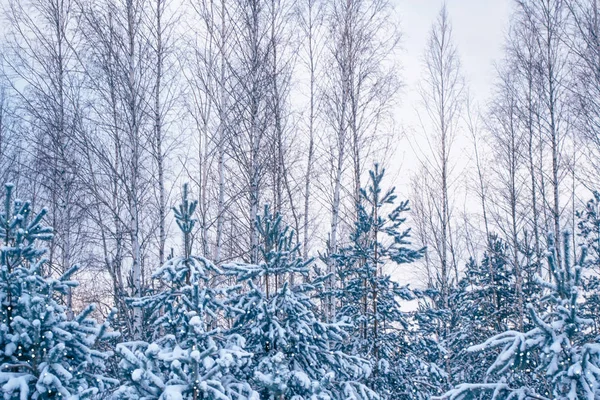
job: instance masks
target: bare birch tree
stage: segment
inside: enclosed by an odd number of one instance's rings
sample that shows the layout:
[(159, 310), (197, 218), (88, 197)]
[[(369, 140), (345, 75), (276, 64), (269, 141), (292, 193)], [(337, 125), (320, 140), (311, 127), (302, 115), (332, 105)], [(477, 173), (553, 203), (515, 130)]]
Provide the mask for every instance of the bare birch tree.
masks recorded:
[[(80, 55), (90, 83), (93, 100), (89, 123), (96, 128), (91, 132), (99, 137), (87, 137), (80, 143), (89, 165), (85, 175), (93, 178), (90, 187), (90, 195), (93, 207), (88, 208), (102, 238), (105, 265), (112, 277), (116, 301), (132, 338), (140, 338), (142, 334), (143, 320), (142, 310), (138, 307), (131, 309), (124, 301), (125, 297), (138, 297), (143, 295), (147, 281), (144, 268), (149, 234), (148, 224), (151, 157), (147, 149), (151, 147), (153, 121), (150, 120), (153, 82), (151, 71), (151, 49), (148, 40), (148, 27), (144, 22), (145, 0), (108, 0), (104, 3), (81, 1), (79, 5), (84, 36), (88, 50)], [(130, 261), (130, 268), (126, 268), (124, 261)]]
[(304, 45), (302, 51), (304, 64), (309, 76), (309, 100), (307, 122), (308, 139), (306, 159), (306, 170), (304, 178), (302, 238), (302, 250), (304, 259), (308, 259), (309, 239), (309, 225), (311, 221), (311, 192), (314, 187), (313, 182), (317, 135), (318, 111), (317, 107), (319, 99), (317, 80), (319, 76), (319, 68), (323, 45), (319, 39), (324, 23), (324, 3), (320, 0), (306, 0), (299, 8), (299, 26), (302, 31), (302, 41)]
[(426, 120), (423, 119), (427, 137), (426, 155), (424, 159), (424, 169), (430, 178), (431, 182), (429, 198), (433, 206), (430, 228), (433, 240), (429, 245), (431, 250), (435, 255), (439, 266), (434, 266), (436, 286), (441, 292), (443, 307), (448, 307), (449, 288), (452, 280), (458, 281), (458, 263), (455, 239), (456, 233), (453, 221), (453, 202), (452, 197), (454, 180), (453, 169), (456, 164), (453, 160), (453, 152), (464, 105), (464, 83), (460, 69), (460, 63), (452, 35), (452, 30), (446, 7), (443, 6), (431, 30), (424, 59), (425, 75), (420, 89)]
[(519, 150), (526, 161), (529, 178), (528, 187), (529, 197), (528, 201), (531, 212), (524, 215), (531, 215), (528, 219), (529, 231), (533, 233), (536, 262), (541, 265), (544, 232), (548, 231), (547, 218), (542, 216), (548, 215), (546, 206), (540, 199), (545, 191), (545, 182), (542, 166), (543, 159), (539, 156), (543, 146), (540, 136), (540, 126), (539, 122), (540, 112), (540, 100), (538, 95), (539, 83), (539, 49), (532, 20), (521, 15), (514, 19), (507, 39), (506, 54), (506, 65), (513, 70), (513, 90), (519, 98), (517, 105), (518, 116), (523, 130), (525, 130), (526, 144)]
[[(569, 63), (570, 53), (565, 41), (568, 13), (565, 0), (546, 0), (540, 1), (518, 0), (517, 5), (517, 18), (523, 18), (529, 25), (530, 33), (534, 36), (537, 47), (536, 55), (538, 72), (537, 77), (538, 87), (537, 94), (539, 101), (539, 120), (541, 137), (543, 144), (548, 146), (550, 151), (549, 169), (541, 168), (551, 187), (551, 197), (544, 195), (542, 199), (548, 206), (552, 223), (552, 230), (557, 241), (556, 246), (558, 259), (561, 259), (561, 246), (559, 238), (561, 237), (561, 219), (563, 196), (566, 192), (561, 189), (561, 183), (565, 178), (568, 167), (563, 150), (569, 137), (568, 101)], [(541, 156), (540, 163), (545, 162)]]
[(20, 179), (19, 168), (16, 167), (22, 164), (22, 148), (21, 131), (14, 114), (14, 104), (11, 102), (8, 85), (0, 78), (0, 173), (0, 182), (3, 184), (10, 182), (17, 184)]
[(166, 257), (167, 221), (169, 187), (168, 176), (169, 159), (173, 148), (173, 139), (167, 134), (175, 116), (175, 103), (180, 90), (177, 80), (179, 68), (175, 60), (177, 48), (177, 41), (175, 29), (180, 20), (179, 15), (174, 9), (175, 2), (167, 0), (154, 0), (154, 2), (148, 5), (152, 11), (147, 22), (149, 47), (153, 49), (154, 59), (149, 66), (154, 76), (152, 111), (153, 126), (153, 135), (149, 142), (151, 155), (154, 162), (155, 174), (155, 183), (153, 184), (157, 213), (156, 223), (158, 227), (157, 247), (159, 265), (164, 264)]
[(270, 19), (267, 0), (239, 0), (232, 8), (231, 12), (235, 13), (232, 19), (231, 52), (236, 58), (230, 61), (230, 70), (233, 80), (231, 112), (233, 122), (237, 127), (235, 134), (228, 135), (230, 156), (234, 162), (236, 171), (235, 176), (240, 180), (238, 184), (246, 200), (246, 205), (239, 204), (240, 208), (236, 211), (236, 215), (246, 215), (245, 228), (237, 239), (249, 236), (249, 244), (245, 253), (249, 261), (258, 262), (258, 233), (254, 222), (259, 212), (261, 202), (265, 200), (266, 177), (269, 167), (269, 159), (265, 158), (269, 136), (269, 127), (272, 122), (270, 111), (271, 81), (271, 72)]

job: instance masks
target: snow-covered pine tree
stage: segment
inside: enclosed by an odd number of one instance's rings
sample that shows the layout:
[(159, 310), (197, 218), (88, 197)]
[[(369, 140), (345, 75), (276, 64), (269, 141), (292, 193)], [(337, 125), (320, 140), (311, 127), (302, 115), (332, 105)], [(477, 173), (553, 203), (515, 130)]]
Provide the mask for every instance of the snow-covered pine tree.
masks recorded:
[(583, 317), (593, 319), (592, 334), (600, 337), (600, 304), (600, 192), (594, 191), (592, 199), (588, 201), (585, 210), (577, 213), (578, 221), (578, 233), (579, 239), (587, 249), (587, 256), (586, 260), (589, 272), (583, 282), (583, 289), (586, 300), (580, 307)]
[(600, 273), (600, 192), (595, 191), (593, 194), (593, 198), (587, 202), (585, 210), (576, 212), (578, 220), (577, 226), (578, 228), (578, 236), (583, 245), (587, 247), (588, 258), (586, 260), (591, 268)]
[(540, 300), (544, 306), (544, 312), (539, 312), (529, 303), (528, 310), (534, 327), (524, 332), (509, 330), (493, 336), (480, 345), (472, 346), (469, 350), (475, 352), (500, 350), (499, 354), (488, 369), (484, 383), (462, 383), (441, 397), (452, 400), (471, 399), (485, 394), (486, 398), (499, 399), (577, 400), (575, 399), (596, 400), (600, 397), (600, 342), (590, 328), (594, 321), (582, 317), (581, 310), (586, 300), (581, 290), (585, 279), (585, 246), (578, 264), (572, 262), (569, 233), (565, 233), (563, 240), (564, 247), (563, 260), (559, 265), (557, 259), (553, 236), (549, 235), (548, 263), (552, 276), (552, 282), (539, 282), (550, 292)]
[(247, 349), (253, 353), (253, 363), (247, 369), (248, 378), (264, 400), (279, 399), (377, 399), (377, 394), (359, 382), (369, 376), (370, 364), (365, 360), (339, 350), (340, 344), (347, 339), (344, 323), (325, 323), (318, 320), (315, 314), (316, 306), (310, 299), (315, 293), (315, 286), (307, 282), (309, 266), (312, 260), (302, 260), (292, 229), (283, 224), (281, 216), (272, 214), (267, 205), (263, 215), (257, 218), (257, 229), (260, 235), (260, 250), (262, 261), (256, 265), (237, 264), (225, 266), (227, 273), (233, 275), (242, 286), (237, 297), (230, 299), (230, 310), (235, 319), (231, 332), (246, 337)]
[(153, 274), (153, 278), (158, 280), (158, 286), (162, 288), (158, 293), (135, 300), (135, 305), (144, 308), (152, 316), (148, 322), (150, 341), (137, 341), (118, 344), (115, 352), (122, 358), (119, 364), (124, 377), (122, 386), (112, 395), (114, 399), (148, 400), (155, 399), (167, 400), (200, 399), (249, 399), (256, 396), (248, 384), (238, 378), (241, 374), (241, 369), (250, 362), (250, 354), (244, 351), (244, 338), (236, 334), (224, 333), (218, 326), (217, 322), (224, 312), (222, 302), (228, 290), (208, 287), (209, 276), (221, 274), (219, 269), (206, 259), (192, 255), (191, 236), (195, 221), (192, 217), (197, 204), (188, 200), (187, 185), (184, 185), (182, 203), (174, 211), (177, 224), (182, 233), (184, 256), (171, 258)]
[[(483, 341), (489, 337), (517, 326), (521, 320), (517, 305), (516, 278), (511, 260), (511, 249), (507, 243), (492, 233), (488, 239), (488, 244), (480, 262), (470, 259), (465, 266), (463, 277), (448, 290), (448, 308), (442, 308), (444, 303), (440, 292), (434, 289), (428, 290), (428, 301), (422, 302), (415, 316), (418, 320), (420, 331), (429, 337), (437, 339), (426, 350), (429, 360), (443, 366), (447, 373), (447, 381), (439, 387), (445, 392), (460, 382), (477, 382), (483, 380), (486, 374), (487, 368), (497, 356), (497, 352), (469, 352), (467, 348)], [(532, 259), (525, 241), (519, 249), (520, 259), (523, 263), (520, 267), (523, 278), (523, 292), (527, 301), (535, 305), (540, 296), (541, 288), (534, 276), (540, 267), (534, 263), (526, 263)], [(525, 329), (531, 328), (531, 321), (526, 315), (524, 319)]]
[(396, 202), (397, 198), (392, 188), (384, 192), (381, 186), (385, 171), (376, 164), (369, 174), (369, 186), (361, 190), (355, 229), (350, 238), (350, 245), (341, 249), (339, 254), (332, 255), (338, 266), (340, 287), (336, 294), (339, 305), (336, 316), (338, 320), (352, 322), (351, 339), (344, 344), (345, 351), (367, 358), (374, 364), (373, 377), (369, 378), (369, 386), (380, 393), (385, 398), (395, 399), (406, 398), (428, 398), (433, 388), (432, 384), (441, 377), (436, 366), (426, 363), (422, 357), (413, 351), (417, 346), (418, 336), (411, 321), (411, 314), (401, 310), (400, 300), (415, 300), (419, 294), (405, 286), (401, 286), (384, 271), (384, 267), (408, 264), (422, 257), (424, 249), (412, 248), (410, 240), (410, 229), (404, 227), (406, 214), (409, 210), (408, 201)]
[(108, 323), (100, 325), (90, 316), (95, 307), (90, 306), (69, 320), (66, 307), (60, 302), (72, 287), (78, 284), (70, 279), (77, 268), (73, 267), (64, 275), (57, 279), (41, 276), (40, 271), (47, 260), (43, 258), (46, 249), (39, 247), (40, 242), (47, 242), (52, 239), (52, 229), (43, 224), (45, 209), (34, 215), (30, 203), (13, 199), (13, 185), (7, 184), (4, 209), (0, 216), (0, 293), (0, 388), (4, 399), (81, 399), (90, 398), (117, 382), (103, 375), (106, 360), (111, 354), (94, 349), (96, 343), (115, 336), (107, 331)]
[(451, 289), (449, 299), (450, 310), (437, 326), (449, 321), (448, 333), (443, 338), (443, 344), (449, 351), (450, 376), (453, 382), (475, 382), (483, 380), (488, 366), (498, 354), (467, 351), (469, 347), (486, 340), (490, 336), (500, 333), (517, 324), (516, 294), (514, 278), (509, 260), (508, 245), (494, 234), (490, 234), (487, 248), (480, 263), (471, 258), (465, 267), (464, 275), (457, 285)]

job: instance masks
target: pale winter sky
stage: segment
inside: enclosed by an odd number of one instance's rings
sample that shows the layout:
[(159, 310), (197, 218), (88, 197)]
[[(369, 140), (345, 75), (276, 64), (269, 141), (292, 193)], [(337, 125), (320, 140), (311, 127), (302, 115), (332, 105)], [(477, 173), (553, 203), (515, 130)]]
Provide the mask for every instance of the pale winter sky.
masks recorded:
[[(453, 29), (454, 42), (461, 60), (462, 71), (471, 95), (478, 104), (484, 106), (490, 95), (495, 75), (494, 63), (502, 58), (504, 38), (508, 24), (508, 19), (512, 9), (513, 0), (447, 0), (446, 4)], [(444, 2), (443, 0), (392, 0), (400, 17), (403, 36), (401, 58), (402, 76), (405, 86), (400, 98), (401, 103), (397, 115), (398, 122), (403, 126), (407, 135), (420, 135), (424, 132), (416, 117), (416, 108), (420, 106), (420, 97), (418, 93), (418, 82), (422, 78), (423, 66), (423, 56), (431, 28)], [(415, 163), (410, 146), (403, 140), (397, 151), (397, 165), (402, 164), (403, 169), (411, 169)], [(401, 187), (406, 183), (401, 179), (397, 184)]]
[[(493, 62), (502, 56), (503, 41), (512, 7), (512, 0), (447, 0), (446, 4), (452, 25), (454, 38), (462, 63), (463, 71), (474, 94), (478, 95), (487, 93), (494, 75)], [(431, 26), (438, 14), (443, 2), (442, 0), (393, 0), (401, 19), (404, 37), (403, 44), (405, 56), (403, 63), (405, 67), (404, 74), (409, 91), (413, 87), (420, 75), (422, 63), (422, 57), (426, 44)]]

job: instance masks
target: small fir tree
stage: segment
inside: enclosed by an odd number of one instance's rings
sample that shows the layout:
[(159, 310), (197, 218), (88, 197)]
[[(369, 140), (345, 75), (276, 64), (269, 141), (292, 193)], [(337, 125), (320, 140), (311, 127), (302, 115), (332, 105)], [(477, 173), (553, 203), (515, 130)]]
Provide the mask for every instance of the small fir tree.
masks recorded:
[(587, 248), (588, 257), (587, 260), (588, 266), (596, 272), (600, 272), (600, 193), (596, 191), (593, 194), (593, 198), (588, 201), (584, 210), (576, 213), (578, 220), (577, 226), (578, 228), (578, 236), (583, 245)]
[(223, 315), (223, 302), (228, 290), (208, 287), (209, 276), (218, 276), (221, 271), (206, 259), (192, 255), (190, 236), (196, 221), (192, 218), (197, 203), (188, 201), (187, 186), (184, 186), (182, 203), (174, 211), (176, 220), (183, 237), (184, 256), (171, 258), (153, 274), (153, 278), (159, 280), (160, 292), (135, 301), (135, 305), (144, 308), (151, 316), (149, 323), (151, 340), (120, 343), (115, 350), (121, 358), (120, 367), (124, 375), (123, 384), (114, 395), (115, 399), (165, 400), (202, 399), (238, 399), (253, 398), (255, 394), (247, 383), (239, 379), (243, 367), (248, 364), (251, 355), (244, 350), (244, 338), (236, 334), (226, 334), (218, 326), (218, 318)]
[(514, 282), (514, 276), (509, 265), (508, 247), (505, 242), (494, 235), (490, 235), (487, 249), (479, 263), (472, 259), (465, 266), (464, 276), (450, 292), (449, 302), (451, 311), (449, 317), (450, 327), (446, 342), (452, 356), (451, 365), (451, 375), (454, 382), (477, 381), (483, 378), (488, 364), (493, 360), (494, 355), (468, 352), (468, 348), (487, 339), (491, 335), (505, 331), (508, 327), (516, 325), (516, 292)]
[(246, 338), (248, 351), (253, 352), (253, 362), (246, 370), (248, 378), (260, 394), (261, 399), (372, 399), (378, 396), (359, 381), (367, 377), (370, 371), (370, 364), (359, 357), (345, 353), (339, 349), (341, 343), (348, 339), (344, 323), (325, 323), (318, 320), (315, 314), (316, 308), (311, 299), (315, 292), (315, 286), (308, 282), (308, 269), (312, 260), (301, 259), (298, 245), (295, 241), (293, 232), (283, 223), (280, 215), (273, 215), (267, 205), (263, 215), (259, 216), (256, 223), (261, 239), (260, 253), (263, 261), (256, 265), (244, 265), (240, 264), (227, 266), (228, 273), (234, 276), (241, 285), (238, 295), (230, 300), (230, 310), (235, 319), (231, 332)]
[(337, 262), (340, 287), (336, 294), (338, 301), (337, 320), (351, 322), (350, 340), (344, 344), (345, 351), (367, 358), (374, 364), (373, 376), (369, 380), (369, 386), (387, 398), (427, 398), (431, 393), (431, 383), (440, 378), (437, 368), (425, 362), (423, 357), (414, 351), (420, 339), (416, 333), (411, 313), (402, 311), (400, 300), (416, 300), (420, 294), (394, 281), (383, 269), (387, 266), (398, 267), (415, 261), (422, 257), (424, 250), (411, 247), (409, 228), (405, 228), (406, 214), (409, 210), (408, 201), (397, 203), (394, 187), (384, 192), (381, 186), (385, 171), (376, 164), (369, 174), (369, 186), (361, 190), (358, 205), (358, 218), (355, 224), (355, 229), (350, 238), (350, 245), (341, 249), (339, 253), (332, 256)]
[(600, 308), (600, 279), (599, 275), (600, 271), (600, 192), (594, 192), (594, 197), (588, 202), (584, 211), (576, 213), (579, 219), (578, 224), (578, 235), (582, 243), (587, 249), (587, 256), (586, 261), (589, 272), (583, 282), (583, 291), (587, 301), (581, 305), (581, 310), (585, 318), (593, 320), (594, 322), (591, 328), (594, 335), (600, 336), (600, 314), (598, 311)]
[(13, 199), (13, 185), (7, 184), (4, 209), (0, 216), (0, 239), (3, 243), (0, 252), (0, 385), (4, 399), (80, 399), (91, 398), (117, 382), (103, 375), (106, 360), (111, 354), (95, 349), (97, 342), (112, 338), (116, 335), (107, 331), (108, 323), (100, 325), (89, 316), (94, 310), (94, 306), (88, 306), (79, 314), (70, 319), (66, 307), (60, 302), (72, 287), (78, 284), (70, 279), (78, 267), (72, 268), (58, 279), (44, 277), (39, 273), (47, 260), (43, 258), (45, 251), (38, 244), (52, 240), (52, 229), (43, 224), (44, 209), (35, 216), (29, 203)]

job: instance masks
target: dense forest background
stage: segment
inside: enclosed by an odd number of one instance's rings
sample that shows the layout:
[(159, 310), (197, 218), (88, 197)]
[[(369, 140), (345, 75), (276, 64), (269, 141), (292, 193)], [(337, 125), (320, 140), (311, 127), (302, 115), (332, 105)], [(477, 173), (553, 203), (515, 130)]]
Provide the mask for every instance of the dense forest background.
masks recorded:
[[(599, 358), (597, 302), (600, 226), (598, 221), (600, 133), (600, 15), (597, 0), (513, 0), (501, 59), (496, 61), (493, 89), (485, 99), (471, 96), (453, 35), (451, 16), (444, 4), (433, 22), (423, 54), (418, 104), (414, 104), (418, 129), (405, 130), (397, 110), (403, 98), (401, 15), (388, 0), (3, 0), (0, 53), (0, 183), (9, 185), (4, 215), (5, 257), (15, 256), (8, 249), (45, 240), (47, 262), (38, 261), (41, 254), (18, 253), (41, 279), (77, 280), (79, 285), (18, 289), (61, 293), (51, 297), (70, 322), (76, 314), (112, 323), (94, 333), (96, 339), (105, 338), (128, 366), (109, 358), (107, 389), (125, 375), (135, 383), (115, 391), (122, 398), (171, 398), (164, 387), (134, 389), (149, 366), (133, 368), (133, 357), (150, 357), (156, 335), (166, 335), (175, 320), (187, 328), (203, 325), (202, 342), (183, 346), (211, 349), (218, 335), (242, 372), (222, 372), (221, 389), (200, 389), (198, 379), (176, 395), (278, 398), (323, 394), (294, 373), (300, 364), (291, 361), (284, 390), (275, 377), (283, 360), (273, 358), (273, 338), (255, 337), (259, 320), (302, 315), (324, 342), (313, 346), (338, 350), (340, 355), (307, 362), (328, 365), (354, 384), (327, 393), (333, 398), (430, 398), (467, 382), (496, 382), (474, 388), (460, 386), (446, 396), (498, 396), (502, 398), (599, 398), (596, 367)], [(46, 206), (44, 220), (32, 224), (53, 228), (27, 240), (31, 229), (10, 224), (14, 198), (29, 200), (26, 211), (14, 209), (25, 221)], [(410, 152), (411, 167), (386, 176), (398, 166), (398, 153)], [(513, 351), (493, 362), (499, 350), (483, 355), (477, 351), (491, 348)], [(397, 179), (409, 183), (400, 194), (389, 190)], [(5, 289), (5, 318), (10, 318), (11, 290)], [(198, 304), (199, 289), (203, 290), (216, 303)], [(253, 321), (253, 307), (263, 301), (267, 309)], [(223, 332), (245, 338), (235, 348)], [(262, 350), (271, 361), (268, 367), (254, 359)], [(242, 379), (246, 367), (263, 375)], [(528, 359), (533, 343), (544, 351)], [(194, 308), (193, 314), (177, 311), (177, 306)], [(469, 347), (493, 337), (484, 348)]]

